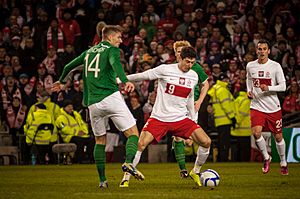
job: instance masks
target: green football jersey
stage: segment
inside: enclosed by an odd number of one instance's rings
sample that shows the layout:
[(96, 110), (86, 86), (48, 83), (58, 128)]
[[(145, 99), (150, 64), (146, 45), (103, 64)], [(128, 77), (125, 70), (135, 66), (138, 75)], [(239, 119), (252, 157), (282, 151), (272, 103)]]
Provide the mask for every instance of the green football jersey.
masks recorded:
[(194, 89), (194, 99), (195, 101), (198, 100), (199, 96), (200, 96), (200, 92), (199, 85), (201, 83), (205, 82), (208, 78), (208, 76), (205, 72), (200, 64), (196, 62), (192, 67), (191, 69), (195, 71), (198, 75), (199, 80), (199, 84), (198, 83), (197, 88)]
[(122, 82), (126, 83), (128, 80), (125, 74), (124, 70), (120, 61), (120, 49), (112, 45), (106, 41), (102, 41), (97, 45), (92, 47), (73, 60), (64, 67), (62, 74), (59, 80), (60, 82), (64, 82), (69, 72), (81, 65), (83, 65), (83, 73), (82, 73), (84, 85), (83, 96), (83, 104), (87, 106), (101, 101), (108, 96), (119, 90), (118, 85), (116, 81), (116, 77), (119, 77)]

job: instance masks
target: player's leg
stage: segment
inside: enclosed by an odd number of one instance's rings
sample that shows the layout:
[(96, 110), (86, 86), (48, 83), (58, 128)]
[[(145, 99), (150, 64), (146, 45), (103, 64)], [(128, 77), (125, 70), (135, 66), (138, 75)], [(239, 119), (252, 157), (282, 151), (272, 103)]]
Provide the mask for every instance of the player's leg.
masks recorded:
[(275, 134), (276, 146), (277, 151), (280, 158), (280, 162), (281, 172), (282, 175), (288, 175), (288, 170), (286, 156), (286, 144), (284, 139), (283, 138), (282, 133), (278, 133), (280, 134)]
[(102, 188), (106, 188), (108, 187), (107, 180), (105, 174), (105, 169), (106, 155), (105, 151), (106, 141), (106, 128), (108, 124), (108, 118), (106, 117), (101, 117), (101, 110), (100, 112), (95, 103), (94, 105), (89, 106), (89, 111), (91, 122), (91, 124), (95, 138), (94, 154), (94, 158), (99, 177), (100, 183), (99, 187)]
[(264, 159), (264, 163), (262, 169), (263, 173), (265, 174), (269, 172), (271, 160), (271, 156), (268, 153), (266, 145), (266, 142), (263, 136), (262, 135), (262, 126), (255, 126), (251, 128), (252, 132), (252, 133), (254, 136), (257, 147), (258, 147), (262, 154)]
[(94, 158), (95, 162), (99, 177), (100, 183), (99, 187), (102, 188), (107, 188), (108, 186), (106, 179), (105, 172), (106, 153), (105, 152), (106, 139), (106, 135), (102, 135), (104, 136), (95, 136), (95, 141), (94, 154)]
[[(152, 134), (147, 131), (142, 131), (139, 139), (138, 146), (138, 151), (136, 153), (135, 157), (133, 161), (133, 166), (136, 167), (140, 160), (141, 156), (142, 153), (147, 146), (152, 142), (154, 138)], [(120, 187), (127, 187), (129, 186), (130, 174), (127, 172), (125, 172), (122, 180), (120, 184)]]
[(185, 148), (184, 139), (183, 139), (179, 137), (174, 136), (173, 141), (173, 146), (176, 160), (179, 166), (180, 170), (180, 175), (183, 179), (184, 178), (188, 177), (188, 172), (186, 168), (185, 159)]
[(144, 178), (143, 174), (136, 169), (134, 164), (133, 163), (135, 156), (137, 152), (138, 146), (138, 131), (136, 125), (134, 125), (134, 126), (125, 131), (124, 133), (127, 138), (126, 147), (126, 157), (125, 162), (122, 166), (122, 168), (125, 173), (129, 173), (135, 177), (135, 178), (140, 180), (144, 180)]
[(253, 137), (254, 136), (256, 144), (258, 148), (261, 152), (263, 156), (264, 160), (264, 164), (263, 165), (262, 170), (264, 174), (268, 172), (270, 168), (271, 157), (268, 153), (266, 145), (266, 142), (263, 136), (262, 135), (262, 131), (263, 127), (265, 124), (265, 120), (267, 116), (267, 114), (265, 114), (259, 111), (250, 109), (251, 125), (251, 129)]
[(137, 151), (139, 135), (136, 125), (136, 122), (130, 111), (127, 106), (120, 92), (116, 92), (101, 101), (102, 106), (98, 106), (99, 109), (104, 108), (107, 116), (109, 116), (115, 125), (120, 131), (124, 133), (127, 138), (126, 147), (126, 153), (125, 162), (122, 166), (122, 170), (128, 172), (133, 175), (138, 179), (143, 179), (144, 177), (132, 164), (134, 158)]
[(198, 144), (199, 146), (198, 150), (197, 151), (197, 157), (195, 161), (194, 167), (191, 171), (190, 174), (191, 178), (195, 181), (198, 186), (201, 186), (200, 179), (200, 171), (202, 166), (206, 161), (209, 154), (210, 147), (211, 143), (211, 139), (209, 137), (202, 128), (198, 128), (196, 129), (195, 129), (191, 136), (194, 142)]

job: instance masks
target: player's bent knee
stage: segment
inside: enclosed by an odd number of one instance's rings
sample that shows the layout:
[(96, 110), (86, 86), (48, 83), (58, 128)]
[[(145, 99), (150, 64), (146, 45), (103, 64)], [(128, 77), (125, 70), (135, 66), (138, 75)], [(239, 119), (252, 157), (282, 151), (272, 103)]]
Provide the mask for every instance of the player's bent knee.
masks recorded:
[(127, 137), (132, 136), (130, 135), (135, 135), (139, 137), (139, 133), (136, 125), (135, 125), (130, 128), (124, 131), (124, 135)]
[(138, 151), (144, 151), (144, 149), (148, 146), (143, 142), (139, 142), (138, 145)]

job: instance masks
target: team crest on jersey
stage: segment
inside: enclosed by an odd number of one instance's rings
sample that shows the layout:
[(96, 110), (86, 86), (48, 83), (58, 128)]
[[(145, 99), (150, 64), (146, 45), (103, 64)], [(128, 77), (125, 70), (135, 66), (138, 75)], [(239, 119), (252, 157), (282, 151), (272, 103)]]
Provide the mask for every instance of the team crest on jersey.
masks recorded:
[(269, 78), (270, 76), (270, 72), (266, 72), (266, 77)]
[(180, 85), (185, 85), (185, 78), (180, 77), (179, 82)]
[(264, 71), (258, 71), (258, 75), (259, 77), (263, 77), (264, 75)]

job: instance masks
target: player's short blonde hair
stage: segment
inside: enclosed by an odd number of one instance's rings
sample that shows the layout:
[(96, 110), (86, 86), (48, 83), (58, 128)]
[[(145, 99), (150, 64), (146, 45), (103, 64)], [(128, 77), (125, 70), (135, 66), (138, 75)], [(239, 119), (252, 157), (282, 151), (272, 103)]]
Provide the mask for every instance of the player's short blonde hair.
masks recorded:
[(182, 41), (176, 41), (173, 45), (174, 52), (175, 50), (176, 52), (177, 48), (182, 47), (190, 47), (191, 45), (188, 41), (184, 40), (180, 40)]
[(106, 25), (102, 30), (102, 37), (105, 41), (107, 39), (109, 35), (116, 33), (120, 33), (118, 32), (122, 33), (123, 31), (122, 27), (118, 25)]

